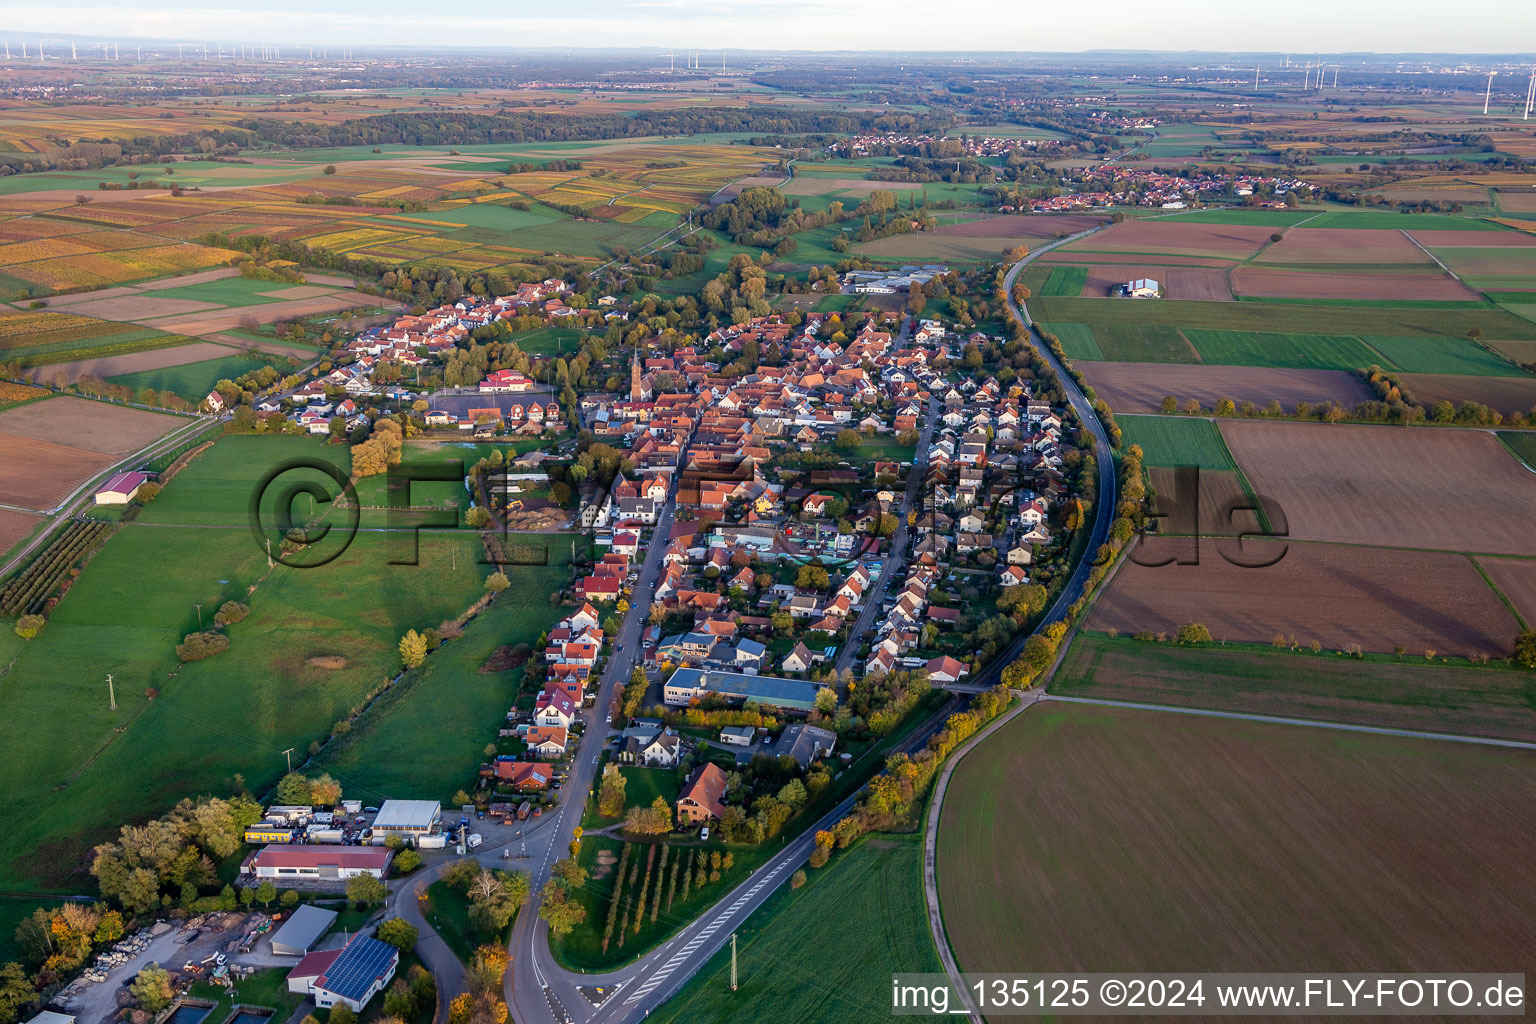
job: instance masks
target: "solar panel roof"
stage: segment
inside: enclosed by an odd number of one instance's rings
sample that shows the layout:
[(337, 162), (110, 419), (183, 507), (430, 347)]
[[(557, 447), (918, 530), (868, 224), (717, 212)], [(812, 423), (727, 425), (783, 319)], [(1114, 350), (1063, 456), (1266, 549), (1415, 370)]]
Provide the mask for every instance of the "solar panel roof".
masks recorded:
[(388, 970), (398, 953), (394, 946), (372, 938), (359, 936), (348, 944), (317, 986), (352, 1000), (362, 1000), (374, 982)]

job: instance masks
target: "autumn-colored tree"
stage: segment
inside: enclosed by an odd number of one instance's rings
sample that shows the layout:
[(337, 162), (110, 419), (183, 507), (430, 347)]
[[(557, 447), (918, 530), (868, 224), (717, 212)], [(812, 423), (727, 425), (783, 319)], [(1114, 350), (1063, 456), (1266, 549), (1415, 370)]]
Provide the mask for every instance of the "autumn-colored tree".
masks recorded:
[(399, 643), (399, 650), (403, 664), (408, 668), (414, 668), (419, 666), (423, 663), (428, 652), (428, 646), (427, 639), (413, 629), (407, 632)]

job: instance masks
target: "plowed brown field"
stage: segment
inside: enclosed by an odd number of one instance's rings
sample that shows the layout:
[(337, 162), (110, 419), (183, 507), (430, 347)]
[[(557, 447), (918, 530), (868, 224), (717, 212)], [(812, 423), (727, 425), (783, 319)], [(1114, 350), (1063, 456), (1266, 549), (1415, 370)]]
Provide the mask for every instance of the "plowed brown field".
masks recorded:
[(958, 764), (943, 805), (936, 864), (945, 929), (961, 971), (1209, 971), (1346, 969), (1361, 971), (1505, 970), (1536, 974), (1536, 760), (1526, 751), (1129, 709), (1058, 704), (1045, 700), (1011, 721)]
[(1428, 255), (1403, 233), (1398, 231), (1313, 228), (1298, 227), (1285, 232), (1282, 242), (1267, 247), (1256, 261), (1261, 263), (1338, 264), (1388, 263), (1395, 264), (1431, 264)]
[(1254, 490), (1281, 503), (1293, 538), (1501, 554), (1536, 554), (1536, 532), (1530, 528), (1532, 509), (1536, 509), (1536, 475), (1528, 471), (1490, 434), (1478, 431), (1380, 426), (1224, 420), (1220, 427), (1230, 449)]
[(1322, 404), (1333, 399), (1348, 407), (1372, 397), (1362, 381), (1345, 371), (1262, 368), (1198, 364), (1134, 363), (1083, 361), (1076, 363), (1100, 397), (1116, 412), (1160, 412), (1163, 397), (1170, 394), (1181, 402), (1196, 397), (1206, 409), (1222, 398), (1230, 398), (1235, 402), (1250, 401), (1262, 408), (1273, 398), (1289, 412), (1299, 400)]
[(1536, 561), (1516, 559), (1485, 558), (1477, 560), (1481, 566), (1528, 627), (1536, 627)]
[(1161, 282), (1166, 298), (1212, 301), (1231, 301), (1233, 297), (1227, 283), (1226, 270), (1148, 264), (1091, 265), (1085, 286), (1081, 294), (1086, 297), (1113, 297), (1126, 282), (1143, 277), (1150, 277)]
[(1501, 377), (1420, 374), (1401, 374), (1402, 380), (1416, 400), (1429, 406), (1443, 399), (1456, 404), (1469, 400), (1482, 403), (1503, 413), (1518, 411), (1527, 412), (1536, 406), (1536, 376)]
[(1122, 567), (1094, 610), (1090, 628), (1130, 633), (1145, 630), (1172, 634), (1185, 622), (1204, 622), (1217, 640), (1268, 644), (1276, 635), (1293, 636), (1303, 645), (1315, 640), (1333, 650), (1357, 643), (1366, 651), (1389, 652), (1400, 646), (1417, 655), (1429, 649), (1453, 656), (1506, 654), (1520, 626), (1467, 556), (1450, 553), (1249, 540), (1243, 543), (1242, 557), (1261, 562), (1280, 557), (1274, 565), (1256, 569), (1233, 565), (1218, 552), (1220, 547), (1236, 548), (1235, 542), (1203, 542), (1198, 565), (1169, 565), (1153, 568), (1131, 563)]
[(1447, 275), (1436, 273), (1411, 274), (1407, 273), (1384, 274), (1293, 270), (1247, 265), (1233, 271), (1233, 289), (1238, 295), (1285, 298), (1318, 298), (1404, 300), (1476, 301), (1481, 296)]
[(1174, 220), (1126, 220), (1064, 248), (1098, 252), (1161, 253), (1213, 257), (1245, 258), (1257, 251), (1273, 233), (1273, 228), (1247, 225), (1240, 226), (1191, 223)]

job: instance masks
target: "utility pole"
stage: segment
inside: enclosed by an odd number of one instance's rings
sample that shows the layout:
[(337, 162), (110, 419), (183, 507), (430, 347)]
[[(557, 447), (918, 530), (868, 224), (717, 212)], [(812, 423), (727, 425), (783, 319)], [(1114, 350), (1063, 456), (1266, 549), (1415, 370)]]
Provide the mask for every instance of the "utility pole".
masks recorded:
[(197, 610), (198, 615), (198, 619), (199, 629), (203, 628), (202, 627), (201, 612), (201, 604), (196, 604), (195, 606)]
[(287, 770), (290, 774), (292, 772), (291, 757), (294, 748), (287, 748), (283, 753), (285, 756), (287, 763)]
[(730, 987), (733, 992), (737, 991), (738, 986), (737, 971), (737, 935), (733, 932), (731, 936), (731, 978)]
[(113, 683), (113, 676), (109, 673), (106, 678), (109, 686), (109, 710), (114, 711), (119, 710), (115, 700), (115, 691)]
[(267, 537), (266, 543), (268, 567), (269, 571), (274, 567), (270, 549), (271, 545), (271, 539)]

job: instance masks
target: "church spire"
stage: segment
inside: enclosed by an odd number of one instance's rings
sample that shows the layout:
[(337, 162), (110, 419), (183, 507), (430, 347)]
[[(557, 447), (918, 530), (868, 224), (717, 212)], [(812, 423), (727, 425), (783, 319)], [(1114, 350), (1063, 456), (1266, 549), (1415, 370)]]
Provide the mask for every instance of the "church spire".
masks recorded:
[(639, 344), (637, 343), (632, 361), (631, 369), (630, 400), (637, 402), (643, 400), (644, 394), (642, 383), (642, 373)]

